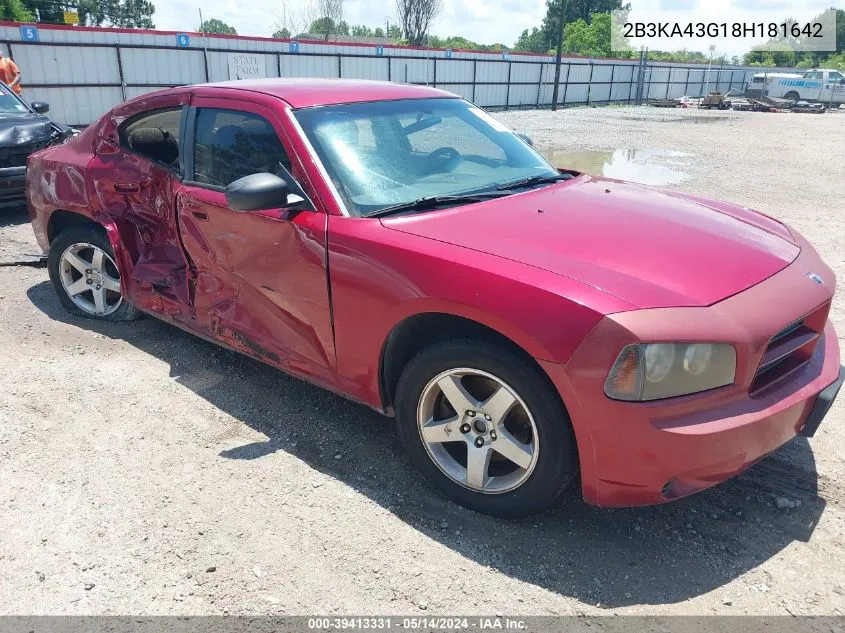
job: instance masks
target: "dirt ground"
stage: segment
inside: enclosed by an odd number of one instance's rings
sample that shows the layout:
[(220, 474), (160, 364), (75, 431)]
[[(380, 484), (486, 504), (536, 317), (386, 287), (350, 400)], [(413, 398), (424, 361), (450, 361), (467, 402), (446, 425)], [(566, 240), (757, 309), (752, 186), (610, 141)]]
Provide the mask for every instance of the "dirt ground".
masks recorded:
[[(390, 419), (149, 318), (130, 324), (106, 324), (69, 317), (54, 296), (44, 268), (26, 265), (38, 251), (24, 213), (3, 212), (0, 223), (0, 612), (7, 614), (713, 614), (843, 614), (845, 601), (845, 398), (840, 398), (814, 440), (797, 439), (735, 480), (693, 497), (661, 507), (608, 511), (585, 506), (574, 489), (554, 511), (526, 520), (502, 521), (475, 514), (444, 500), (419, 481), (400, 450)], [(684, 174), (679, 189), (731, 200), (766, 211), (802, 231), (845, 282), (845, 216), (843, 209), (845, 114), (805, 115), (671, 111), (633, 107), (497, 114), (510, 126), (534, 136), (539, 146), (559, 151), (672, 150), (657, 160)], [(845, 297), (840, 289), (831, 315), (840, 334), (845, 336)]]

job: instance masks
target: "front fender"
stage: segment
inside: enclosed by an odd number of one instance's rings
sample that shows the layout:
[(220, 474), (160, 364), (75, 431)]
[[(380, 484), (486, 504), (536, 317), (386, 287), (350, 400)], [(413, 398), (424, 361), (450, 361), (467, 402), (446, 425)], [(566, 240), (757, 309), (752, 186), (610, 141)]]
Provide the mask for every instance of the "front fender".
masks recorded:
[(398, 324), (414, 315), (433, 312), (457, 316), (482, 324), (511, 340), (537, 360), (564, 363), (604, 314), (632, 309), (630, 305), (599, 290), (562, 276), (498, 257), (386, 229), (376, 220), (333, 217), (329, 219), (329, 265), (339, 379), (355, 397), (377, 408), (381, 406), (379, 378), (380, 354), (389, 335)]

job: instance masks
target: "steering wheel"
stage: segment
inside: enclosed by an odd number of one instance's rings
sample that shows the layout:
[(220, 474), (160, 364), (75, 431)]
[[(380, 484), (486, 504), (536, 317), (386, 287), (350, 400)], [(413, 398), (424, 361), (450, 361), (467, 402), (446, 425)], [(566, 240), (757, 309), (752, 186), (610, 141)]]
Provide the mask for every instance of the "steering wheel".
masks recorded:
[(428, 164), (426, 172), (428, 174), (439, 172), (450, 172), (454, 170), (457, 164), (464, 159), (459, 152), (453, 147), (445, 146), (434, 150), (428, 156), (426, 160)]

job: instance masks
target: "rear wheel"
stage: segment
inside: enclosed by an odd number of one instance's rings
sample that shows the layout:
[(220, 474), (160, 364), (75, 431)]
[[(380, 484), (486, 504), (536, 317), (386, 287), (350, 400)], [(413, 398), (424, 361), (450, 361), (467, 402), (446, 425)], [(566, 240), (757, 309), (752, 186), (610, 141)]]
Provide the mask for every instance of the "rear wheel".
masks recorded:
[(791, 101), (798, 101), (800, 98), (800, 94), (795, 91), (790, 91), (790, 92), (785, 93), (784, 98)]
[(121, 297), (120, 276), (111, 246), (103, 230), (95, 225), (71, 226), (60, 234), (52, 242), (48, 256), (48, 271), (53, 286), (63, 306), (72, 313), (84, 317), (113, 321), (132, 320), (139, 317), (141, 313)]
[(438, 490), (459, 503), (482, 512), (505, 516), (517, 516), (540, 511), (551, 506), (577, 473), (577, 451), (571, 425), (556, 393), (539, 371), (515, 353), (475, 340), (455, 340), (437, 344), (423, 350), (406, 367), (398, 383), (395, 404), (399, 435), (412, 463)]

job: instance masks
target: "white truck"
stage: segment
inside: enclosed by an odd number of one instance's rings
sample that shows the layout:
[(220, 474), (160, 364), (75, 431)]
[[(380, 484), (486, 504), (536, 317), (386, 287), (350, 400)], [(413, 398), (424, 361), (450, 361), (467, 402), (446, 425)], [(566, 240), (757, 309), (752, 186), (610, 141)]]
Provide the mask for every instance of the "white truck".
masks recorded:
[(794, 101), (805, 101), (836, 105), (845, 103), (845, 77), (839, 70), (825, 69), (814, 69), (799, 73), (758, 73), (754, 75), (746, 88), (746, 94), (750, 96), (761, 95), (771, 97), (788, 99)]

